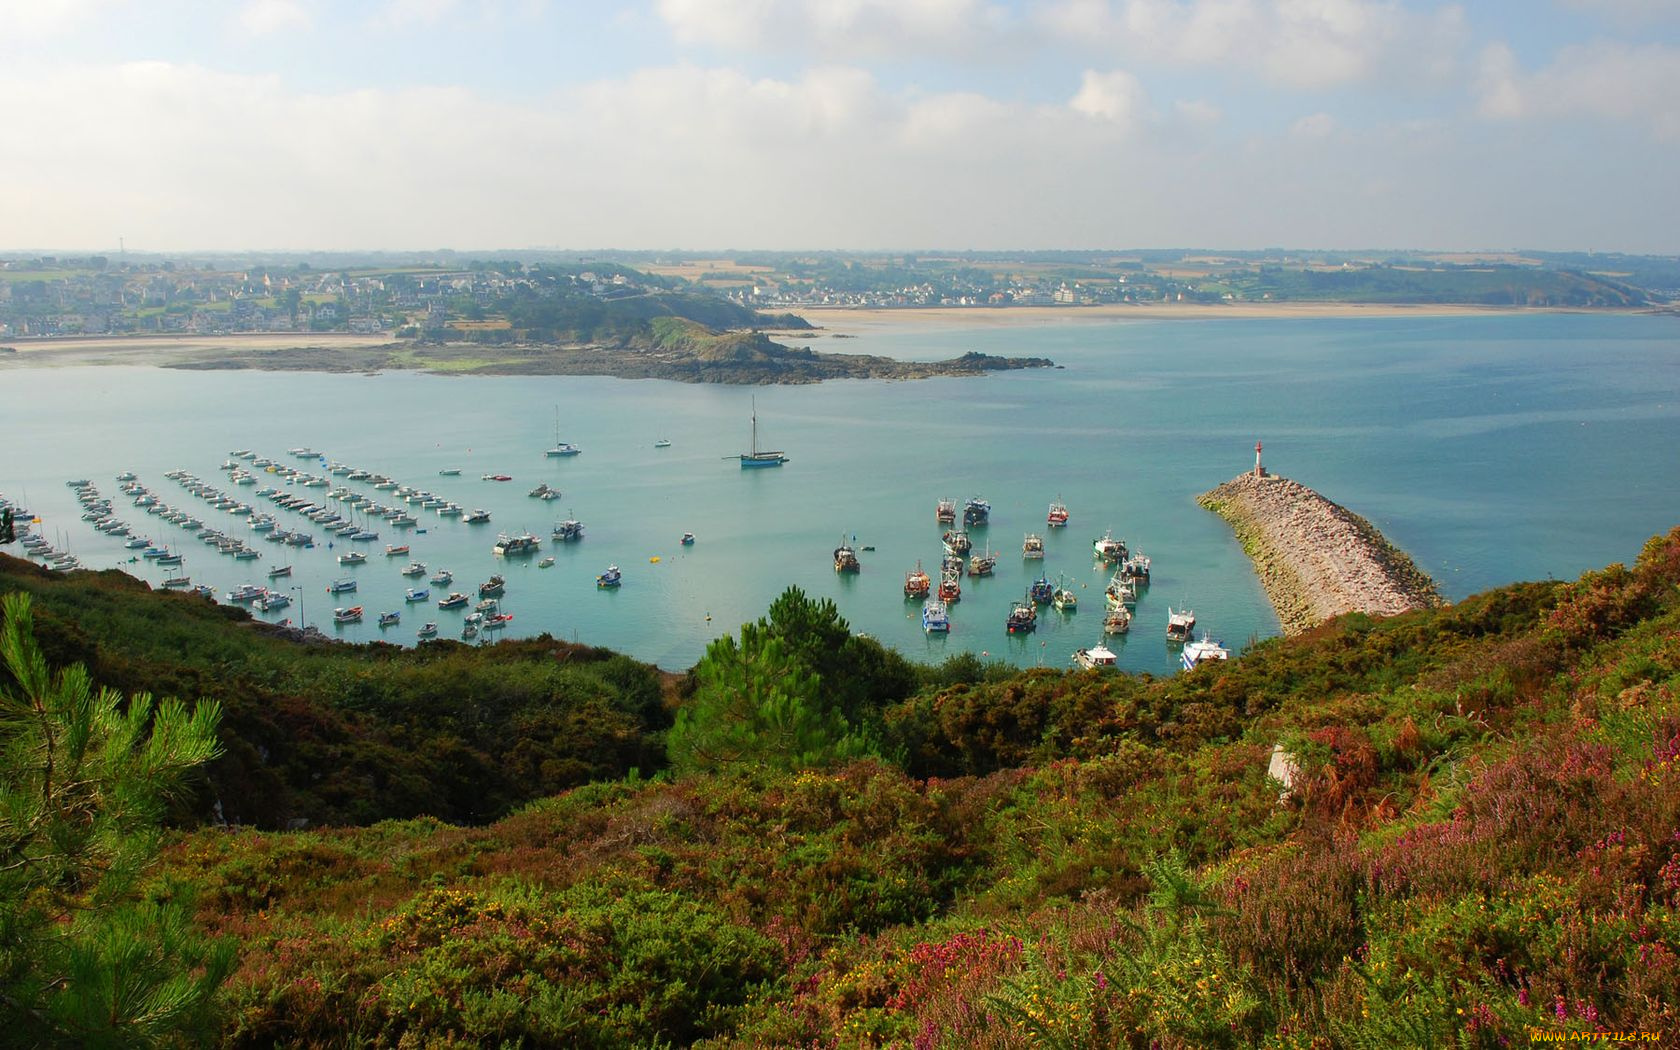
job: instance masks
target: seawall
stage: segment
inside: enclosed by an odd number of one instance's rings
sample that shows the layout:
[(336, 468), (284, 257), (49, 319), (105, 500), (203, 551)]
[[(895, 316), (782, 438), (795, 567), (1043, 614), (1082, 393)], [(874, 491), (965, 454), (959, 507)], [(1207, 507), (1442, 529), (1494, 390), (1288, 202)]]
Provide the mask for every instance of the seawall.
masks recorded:
[(1354, 611), (1383, 616), (1444, 604), (1433, 581), (1365, 519), (1294, 481), (1273, 475), (1245, 473), (1199, 496), (1197, 503), (1226, 519), (1249, 556), (1287, 635), (1300, 634), (1328, 618)]

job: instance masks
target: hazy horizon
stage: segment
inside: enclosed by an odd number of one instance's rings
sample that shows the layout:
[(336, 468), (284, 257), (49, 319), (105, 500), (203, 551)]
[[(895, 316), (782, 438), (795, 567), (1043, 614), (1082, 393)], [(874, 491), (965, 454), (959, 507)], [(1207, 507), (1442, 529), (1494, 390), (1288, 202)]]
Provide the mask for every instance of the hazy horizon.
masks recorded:
[[(9, 129), (0, 146), (0, 236), (23, 251), (195, 253), (633, 251), (1125, 251), (1110, 244), (1219, 245), (1209, 250), (1432, 252), (1567, 251), (1668, 255), (1680, 250), (1680, 4), (1670, 0), (1553, 0), (1464, 4), (1386, 0), (646, 0), (603, 11), (580, 0), (390, 0), (342, 6), (321, 0), (251, 0), (214, 7), (177, 0), (0, 0), (0, 101)], [(443, 249), (478, 242), (523, 248)]]

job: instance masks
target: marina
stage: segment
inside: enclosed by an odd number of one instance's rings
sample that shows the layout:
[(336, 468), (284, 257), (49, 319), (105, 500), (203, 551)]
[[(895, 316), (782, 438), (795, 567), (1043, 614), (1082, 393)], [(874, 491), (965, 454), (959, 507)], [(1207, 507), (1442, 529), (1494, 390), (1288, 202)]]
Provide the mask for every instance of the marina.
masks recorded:
[[(410, 561), (432, 566), (431, 602), (460, 582), (506, 577), (507, 637), (548, 634), (616, 649), (676, 671), (691, 666), (712, 639), (760, 616), (788, 585), (834, 602), (850, 625), (923, 662), (968, 652), (1021, 665), (1054, 665), (1116, 624), (1103, 599), (1118, 570), (1138, 588), (1124, 633), (1108, 635), (1122, 669), (1176, 673), (1182, 656), (1165, 643), (1166, 609), (1187, 606), (1230, 646), (1280, 633), (1280, 623), (1231, 529), (1193, 498), (1252, 464), (1254, 440), (1264, 436), (1267, 463), (1364, 515), (1455, 597), (1513, 579), (1559, 577), (1634, 556), (1646, 537), (1680, 519), (1680, 479), (1666, 461), (1635, 468), (1625, 449), (1661, 446), (1680, 426), (1679, 362), (1672, 319), (1539, 315), (1451, 320), (1054, 325), (1032, 332), (1033, 347), (1067, 367), (1005, 376), (744, 389), (591, 378), (473, 377), (473, 395), (501, 405), (498, 421), (529, 421), (487, 434), (482, 419), (452, 419), (464, 380), (413, 374), (333, 375), (126, 368), (5, 369), (6, 400), (16, 424), (61, 436), (0, 469), (0, 493), (43, 518), (33, 533), (60, 564), (123, 569), (160, 588), (167, 577), (213, 588), (218, 597), (276, 567), (292, 572), (266, 581), (293, 596), (287, 614), (350, 641), (378, 637), (374, 616), (331, 630), (332, 603), (320, 600), (346, 551), (365, 550), (369, 564), (342, 567), (369, 610), (403, 606)], [(855, 348), (927, 359), (969, 347), (1006, 352), (1021, 332), (923, 329)], [(987, 577), (944, 573), (942, 540), (975, 492), (991, 505), (970, 543), (1007, 552)], [(1037, 616), (1033, 635), (1005, 632), (1010, 603), (1042, 576), (1075, 595), (1079, 611)], [(534, 558), (495, 558), (496, 530), (544, 529), (559, 519), (580, 524), (574, 539), (545, 544)], [(948, 602), (949, 633), (924, 631), (920, 603), (904, 599), (905, 573), (919, 562)], [(775, 471), (736, 469), (757, 396), (759, 421), (791, 459)], [(548, 460), (557, 400), (567, 429), (589, 455)], [(609, 600), (583, 601), (607, 564), (621, 567), (621, 585)], [(202, 408), (157, 429), (154, 404), (184, 397)], [(1571, 499), (1558, 500), (1555, 475), (1534, 465), (1549, 449), (1570, 472)], [(1119, 403), (1126, 424), (1067, 427), (1042, 415), (1099, 419)], [(1106, 532), (1128, 544), (1128, 558), (1104, 564), (1092, 543)], [(831, 555), (843, 528), (861, 571), (835, 573)], [(1072, 451), (1093, 445), (1124, 450), (1098, 472)], [(563, 515), (526, 494), (541, 483), (566, 490)], [(271, 398), (308, 408), (256, 417), (238, 407)], [(104, 500), (128, 535), (81, 519)], [(1482, 384), (1483, 394), (1442, 394), (1442, 374)], [(1012, 556), (1027, 533), (1043, 543), (1043, 559)], [(461, 634), (460, 611), (439, 615), (439, 637)], [(1476, 460), (1445, 473), (1466, 439), (1476, 442)], [(1209, 369), (1193, 378), (1177, 368), (1190, 348)], [(1047, 526), (1053, 501), (1075, 511), (1069, 526)], [(672, 447), (653, 449), (647, 419), (670, 434)], [(158, 566), (146, 549), (185, 556), (182, 566)], [(1324, 407), (1303, 420), (1299, 387)], [(514, 476), (519, 484), (480, 482), (484, 473)], [(88, 504), (64, 480), (89, 481)], [(57, 426), (93, 414), (98, 428)], [(1114, 354), (1126, 361), (1126, 379), (1113, 379)], [(1587, 345), (1603, 367), (1580, 366)], [(417, 521), (398, 532), (392, 510)], [(684, 530), (708, 542), (682, 546)], [(388, 544), (409, 554), (378, 558)]]

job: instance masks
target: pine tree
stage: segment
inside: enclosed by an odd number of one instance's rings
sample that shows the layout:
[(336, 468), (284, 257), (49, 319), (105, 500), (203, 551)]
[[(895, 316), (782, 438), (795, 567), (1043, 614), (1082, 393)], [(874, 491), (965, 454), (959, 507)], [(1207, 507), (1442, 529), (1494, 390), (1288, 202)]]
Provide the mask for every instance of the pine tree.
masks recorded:
[(4, 1043), (23, 1046), (174, 1046), (207, 1041), (213, 1032), (213, 995), (233, 965), (232, 945), (209, 942), (193, 929), (184, 902), (141, 899), (141, 882), (158, 851), (164, 807), (195, 768), (218, 756), (219, 705), (204, 701), (191, 711), (178, 700), (96, 690), (82, 665), (51, 674), (35, 638), (31, 603), (25, 594), (0, 599), (0, 657), (10, 681), (0, 680), (0, 1024)]

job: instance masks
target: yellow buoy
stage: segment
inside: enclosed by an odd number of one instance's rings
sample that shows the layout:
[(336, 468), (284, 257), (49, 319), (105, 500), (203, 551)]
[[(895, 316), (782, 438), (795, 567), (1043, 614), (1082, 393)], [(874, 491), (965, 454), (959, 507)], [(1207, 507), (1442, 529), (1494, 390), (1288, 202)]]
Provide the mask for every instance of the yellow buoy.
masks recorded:
[(652, 563), (659, 563), (661, 559), (659, 556), (653, 556), (648, 560)]

